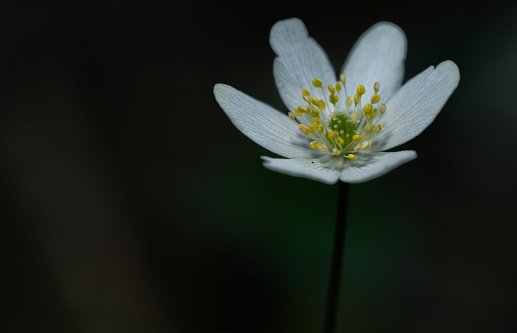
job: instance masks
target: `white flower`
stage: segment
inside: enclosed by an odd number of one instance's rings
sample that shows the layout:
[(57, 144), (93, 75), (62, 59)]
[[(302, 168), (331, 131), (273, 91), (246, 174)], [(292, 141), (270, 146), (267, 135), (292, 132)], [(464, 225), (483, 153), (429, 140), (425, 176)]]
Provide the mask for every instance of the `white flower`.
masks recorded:
[(417, 157), (415, 151), (382, 152), (407, 142), (418, 135), (433, 121), (459, 83), (459, 70), (452, 61), (444, 61), (435, 68), (431, 66), (402, 85), (407, 44), (405, 34), (397, 25), (385, 22), (378, 23), (365, 32), (356, 43), (344, 64), (338, 79), (324, 51), (309, 35), (302, 21), (298, 19), (288, 19), (276, 23), (271, 29), (270, 44), (276, 55), (273, 68), (275, 81), (283, 101), (292, 112), (286, 115), (228, 85), (216, 84), (214, 90), (216, 100), (236, 127), (256, 143), (287, 159), (264, 157), (266, 168), (290, 175), (304, 177), (330, 184), (340, 181), (352, 183), (363, 182), (380, 176)]

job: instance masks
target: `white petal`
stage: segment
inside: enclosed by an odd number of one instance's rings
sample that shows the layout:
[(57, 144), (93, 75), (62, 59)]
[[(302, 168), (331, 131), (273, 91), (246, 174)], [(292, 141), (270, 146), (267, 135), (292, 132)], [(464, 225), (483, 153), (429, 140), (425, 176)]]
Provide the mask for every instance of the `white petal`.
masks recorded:
[(349, 96), (353, 96), (356, 92), (357, 85), (364, 85), (366, 89), (365, 100), (360, 104), (364, 105), (370, 102), (370, 98), (374, 93), (373, 86), (375, 82), (380, 82), (380, 93), (381, 99), (380, 103), (389, 99), (397, 90), (401, 86), (404, 74), (404, 62), (406, 57), (407, 43), (406, 37), (401, 28), (394, 24), (389, 22), (381, 22), (376, 24), (366, 31), (358, 40), (349, 54), (343, 66), (341, 73), (345, 74), (347, 80), (346, 85)]
[(310, 158), (315, 155), (315, 151), (311, 149), (309, 144), (310, 140), (300, 132), (295, 124), (284, 114), (266, 104), (255, 99), (245, 94), (230, 86), (223, 84), (216, 84), (214, 87), (214, 94), (217, 101), (235, 126), (243, 133), (258, 144), (276, 154), (290, 158)]
[(336, 76), (333, 68), (326, 54), (313, 38), (309, 37), (307, 30), (302, 21), (296, 18), (293, 18), (277, 22), (272, 28), (270, 34), (270, 44), (277, 56), (275, 59), (273, 69), (275, 81), (282, 99), (287, 108), (291, 111), (298, 106), (306, 104), (302, 98), (301, 88), (310, 89), (311, 95), (320, 99), (323, 98), (320, 88), (315, 88), (312, 84), (313, 79), (318, 78), (322, 81), (324, 88), (331, 84), (335, 84), (336, 80)]
[(451, 61), (444, 61), (437, 66), (435, 70), (433, 65), (407, 82), (387, 103), (387, 110), (381, 121), (385, 126), (385, 130), (375, 137), (372, 147), (376, 150), (386, 150), (402, 144), (412, 139), (418, 135), (431, 124), (443, 107), (448, 99), (459, 84), (460, 77), (459, 70), (455, 63)]
[(264, 165), (265, 167), (274, 171), (297, 177), (302, 177), (322, 182), (328, 184), (333, 184), (337, 182), (339, 178), (340, 169), (342, 168), (343, 158), (326, 155), (319, 158), (311, 159), (279, 159), (262, 156), (264, 160)]
[(357, 155), (357, 161), (347, 160), (340, 175), (340, 180), (344, 182), (355, 183), (365, 182), (381, 176), (401, 165), (411, 160), (415, 159), (417, 155), (415, 151), (401, 151), (397, 152), (390, 152), (368, 153), (363, 152)]

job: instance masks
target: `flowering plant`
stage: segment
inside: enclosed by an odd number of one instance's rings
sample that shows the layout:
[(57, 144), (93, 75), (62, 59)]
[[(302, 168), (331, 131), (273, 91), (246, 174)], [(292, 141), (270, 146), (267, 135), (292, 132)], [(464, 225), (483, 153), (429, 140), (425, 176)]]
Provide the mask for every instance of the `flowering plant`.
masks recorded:
[(417, 157), (415, 151), (384, 152), (412, 139), (423, 131), (433, 121), (457, 86), (460, 78), (458, 67), (451, 61), (444, 61), (435, 68), (431, 66), (402, 85), (407, 44), (405, 35), (399, 27), (391, 23), (381, 22), (374, 25), (361, 36), (348, 56), (338, 78), (323, 49), (309, 35), (301, 20), (293, 18), (277, 22), (271, 29), (270, 44), (276, 55), (273, 69), (275, 81), (282, 99), (290, 112), (286, 115), (228, 85), (216, 83), (214, 90), (216, 100), (236, 127), (252, 140), (267, 149), (286, 158), (262, 157), (267, 168), (290, 175), (304, 177), (330, 184), (340, 181), (351, 183), (363, 182), (380, 176)]

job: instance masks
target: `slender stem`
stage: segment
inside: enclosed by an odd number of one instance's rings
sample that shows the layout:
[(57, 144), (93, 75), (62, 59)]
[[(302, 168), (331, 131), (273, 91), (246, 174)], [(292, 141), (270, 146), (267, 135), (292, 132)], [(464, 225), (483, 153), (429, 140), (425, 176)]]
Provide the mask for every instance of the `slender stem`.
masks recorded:
[(324, 333), (335, 333), (336, 317), (339, 294), (339, 287), (342, 267), (345, 243), (346, 225), (346, 215), (348, 200), (348, 184), (340, 181), (338, 183), (338, 196), (337, 211), (332, 259), (330, 278), (328, 292), (324, 329)]

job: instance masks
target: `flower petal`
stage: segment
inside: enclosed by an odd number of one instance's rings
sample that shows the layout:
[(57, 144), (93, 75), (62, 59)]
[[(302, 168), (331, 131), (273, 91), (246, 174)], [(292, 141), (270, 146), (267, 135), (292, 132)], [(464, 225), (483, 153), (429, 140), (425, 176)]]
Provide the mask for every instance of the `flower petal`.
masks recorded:
[(379, 22), (366, 31), (357, 41), (348, 56), (342, 68), (342, 73), (344, 73), (347, 79), (346, 84), (349, 94), (353, 96), (358, 85), (364, 85), (367, 93), (363, 96), (368, 99), (361, 104), (363, 105), (370, 103), (369, 98), (374, 94), (373, 89), (374, 82), (380, 82), (380, 93), (381, 99), (380, 103), (389, 99), (397, 90), (401, 86), (404, 74), (404, 62), (406, 57), (407, 43), (406, 37), (401, 28), (394, 24), (389, 22)]
[(306, 104), (302, 98), (301, 88), (310, 89), (312, 96), (322, 99), (323, 97), (321, 90), (315, 88), (312, 84), (313, 79), (318, 78), (322, 81), (324, 88), (331, 84), (335, 84), (336, 80), (335, 72), (325, 52), (313, 38), (309, 37), (307, 30), (302, 21), (296, 18), (278, 21), (272, 28), (270, 34), (270, 45), (277, 56), (275, 59), (273, 69), (275, 81), (283, 102), (290, 111), (300, 105)]
[(432, 66), (422, 72), (410, 80), (388, 101), (387, 110), (381, 121), (385, 126), (385, 130), (375, 137), (375, 144), (371, 147), (376, 150), (386, 150), (402, 144), (412, 139), (418, 135), (431, 124), (443, 107), (448, 99), (459, 84), (460, 77), (459, 70), (455, 63), (448, 60), (439, 64), (436, 69)]
[(396, 152), (382, 152), (370, 153), (362, 152), (355, 161), (345, 161), (344, 167), (339, 177), (342, 182), (355, 183), (365, 182), (381, 176), (401, 165), (411, 160), (415, 159), (417, 155), (415, 151), (400, 151)]
[(315, 151), (310, 148), (309, 141), (298, 129), (296, 125), (284, 114), (266, 104), (255, 99), (245, 94), (230, 86), (223, 84), (216, 84), (214, 87), (214, 94), (217, 101), (235, 126), (244, 134), (258, 144), (276, 154), (290, 158), (310, 158), (315, 156)]
[(313, 159), (279, 159), (262, 156), (265, 167), (274, 171), (297, 177), (302, 177), (322, 182), (328, 184), (333, 184), (337, 182), (339, 178), (340, 169), (342, 168), (343, 158), (329, 156), (326, 155), (321, 157)]

